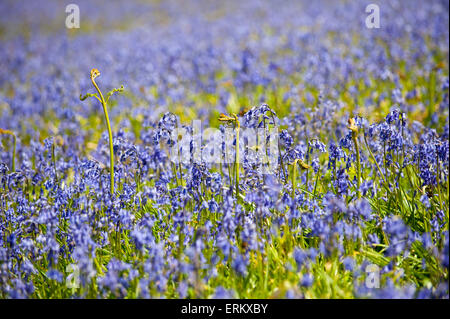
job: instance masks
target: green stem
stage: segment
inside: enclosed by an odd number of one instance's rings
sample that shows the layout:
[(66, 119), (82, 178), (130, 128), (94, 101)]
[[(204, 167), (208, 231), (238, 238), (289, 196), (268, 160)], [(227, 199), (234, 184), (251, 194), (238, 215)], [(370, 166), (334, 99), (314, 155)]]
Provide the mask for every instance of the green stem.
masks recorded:
[(16, 143), (16, 136), (14, 133), (13, 138), (13, 145), (12, 162), (12, 172), (15, 172), (15, 165)]
[(112, 196), (114, 193), (114, 160), (113, 141), (112, 132), (109, 119), (106, 102), (101, 91), (95, 82), (94, 78), (91, 78), (91, 80), (98, 93), (100, 96), (101, 102), (103, 109), (107, 126), (109, 138), (110, 156), (110, 192)]
[(314, 187), (313, 195), (314, 199), (316, 195), (317, 183), (318, 185), (319, 173), (321, 172), (318, 172), (316, 176), (316, 179)]
[(236, 197), (238, 201), (239, 199), (239, 184), (240, 166), (240, 161), (239, 142), (239, 136), (240, 124), (238, 119), (236, 115), (234, 115), (236, 126), (236, 141), (235, 166), (235, 177)]
[(358, 137), (358, 133), (356, 131), (352, 131), (352, 136), (355, 147), (356, 156), (357, 162), (357, 197), (360, 198), (361, 196), (360, 192), (361, 176), (361, 166), (359, 149), (357, 137)]
[(293, 200), (295, 197), (296, 185), (297, 165), (297, 161), (299, 160), (295, 159), (293, 163), (292, 174), (292, 196)]
[[(310, 153), (309, 146), (309, 142), (308, 138), (306, 134), (306, 126), (305, 124), (304, 134), (305, 132), (306, 139), (307, 151), (305, 157), (307, 166), (308, 164), (309, 166), (309, 151)], [(309, 170), (306, 170), (306, 188), (309, 190), (308, 184), (309, 180)]]

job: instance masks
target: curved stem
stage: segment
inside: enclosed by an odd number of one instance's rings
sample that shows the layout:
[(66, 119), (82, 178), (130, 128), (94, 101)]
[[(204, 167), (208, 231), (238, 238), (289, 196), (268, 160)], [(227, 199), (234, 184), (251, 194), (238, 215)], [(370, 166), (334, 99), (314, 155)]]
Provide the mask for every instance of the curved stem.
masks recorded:
[(113, 142), (113, 138), (109, 119), (106, 102), (101, 91), (97, 85), (93, 77), (91, 77), (91, 80), (98, 93), (100, 97), (104, 113), (108, 131), (109, 138), (110, 158), (110, 190), (112, 196), (114, 193), (114, 159)]

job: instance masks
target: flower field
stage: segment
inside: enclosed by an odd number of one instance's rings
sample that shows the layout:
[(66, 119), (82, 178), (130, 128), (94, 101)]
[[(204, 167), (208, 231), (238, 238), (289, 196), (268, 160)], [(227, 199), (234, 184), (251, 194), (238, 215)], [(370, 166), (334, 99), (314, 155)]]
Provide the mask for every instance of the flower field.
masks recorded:
[(77, 0), (80, 27), (68, 28), (66, 4), (59, 1), (0, 1), (0, 299), (17, 298), (301, 298), (449, 298), (449, 1), (379, 1), (380, 27), (367, 27), (366, 1), (137, 1)]

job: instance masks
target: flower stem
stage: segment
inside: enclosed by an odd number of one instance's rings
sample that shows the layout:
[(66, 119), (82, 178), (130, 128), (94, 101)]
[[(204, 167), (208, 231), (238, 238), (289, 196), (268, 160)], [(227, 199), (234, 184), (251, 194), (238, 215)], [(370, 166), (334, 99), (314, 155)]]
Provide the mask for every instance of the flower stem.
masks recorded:
[(13, 134), (13, 145), (12, 162), (12, 172), (15, 172), (15, 164), (16, 148), (16, 136), (17, 135)]
[(104, 113), (108, 131), (109, 138), (110, 158), (110, 192), (112, 196), (114, 193), (114, 160), (113, 139), (112, 132), (108, 114), (107, 105), (102, 93), (95, 81), (95, 78), (99, 75), (100, 75), (99, 71), (96, 69), (92, 69), (91, 72), (91, 80), (100, 97)]
[(361, 165), (359, 148), (358, 141), (358, 128), (353, 118), (352, 118), (348, 120), (349, 125), (348, 127), (351, 131), (352, 137), (354, 145), (355, 145), (355, 149), (357, 165), (356, 173), (357, 175), (357, 198), (361, 198), (360, 188), (361, 180)]
[(297, 169), (297, 158), (293, 163), (292, 173), (291, 177), (292, 176), (292, 197), (294, 200), (295, 196), (296, 186)]
[(235, 114), (233, 114), (234, 120), (235, 118), (236, 139), (236, 143), (235, 148), (236, 146), (235, 161), (235, 179), (236, 197), (238, 201), (239, 199), (239, 187), (240, 167), (240, 156), (239, 147), (240, 149), (239, 140), (239, 136), (240, 124), (238, 118)]
[[(235, 136), (236, 140), (235, 147), (235, 161), (234, 165), (235, 171), (235, 178), (236, 198), (238, 202), (239, 200), (239, 188), (240, 166), (240, 162), (239, 141), (239, 137), (240, 125), (238, 117), (236, 114), (231, 114), (231, 116), (228, 116), (224, 114), (221, 114), (218, 120), (230, 124), (234, 123), (235, 131)], [(231, 174), (230, 176), (230, 185), (231, 183)]]
[(352, 133), (355, 146), (356, 155), (357, 163), (357, 195), (359, 199), (361, 196), (360, 192), (361, 176), (361, 169), (360, 156), (358, 143), (357, 138), (357, 134), (353, 133)]

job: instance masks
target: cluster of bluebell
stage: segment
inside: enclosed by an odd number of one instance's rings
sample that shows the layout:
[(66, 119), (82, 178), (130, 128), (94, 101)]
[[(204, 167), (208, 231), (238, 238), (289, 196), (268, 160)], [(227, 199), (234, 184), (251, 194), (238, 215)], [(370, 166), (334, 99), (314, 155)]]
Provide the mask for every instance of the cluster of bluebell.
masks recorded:
[[(228, 1), (213, 5), (207, 1), (191, 1), (182, 8), (173, 1), (158, 3), (135, 3), (125, 8), (108, 2), (104, 16), (99, 17), (90, 1), (80, 1), (81, 30), (53, 29), (59, 18), (58, 5), (47, 2), (36, 9), (32, 3), (2, 2), (0, 29), (0, 139), (0, 298), (193, 298), (275, 297), (282, 298), (448, 298), (449, 236), (448, 3), (437, 1), (421, 3), (421, 13), (394, 0), (382, 3), (382, 29), (366, 29), (364, 3), (294, 2)], [(192, 119), (223, 130), (231, 127), (234, 134), (220, 149), (233, 148), (242, 165), (234, 163), (174, 162), (170, 154), (180, 141), (172, 132), (181, 126), (192, 134)], [(114, 175), (109, 172), (108, 136), (98, 103), (79, 102), (80, 93), (93, 92), (88, 72), (94, 65), (103, 72), (97, 83), (105, 89), (124, 84), (125, 93), (108, 102), (113, 134)], [(254, 158), (239, 130), (275, 126), (279, 127), (276, 168), (268, 174)], [(22, 34), (7, 31), (1, 23), (16, 24), (14, 17), (21, 16)], [(192, 139), (188, 153), (203, 146)], [(32, 13), (37, 11), (45, 12), (48, 24)], [(115, 190), (110, 193), (111, 175), (114, 179)], [(139, 17), (130, 23), (129, 16)]]

